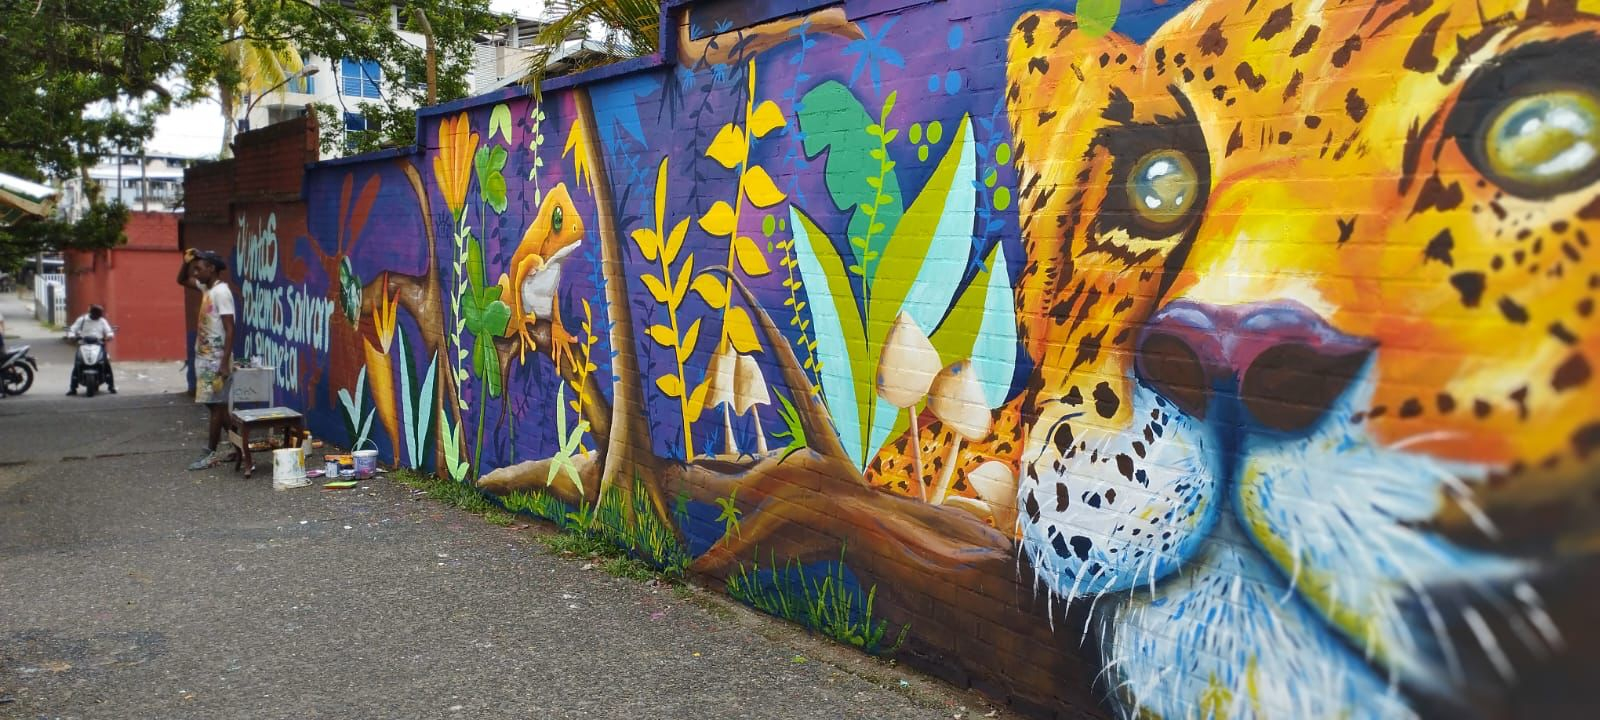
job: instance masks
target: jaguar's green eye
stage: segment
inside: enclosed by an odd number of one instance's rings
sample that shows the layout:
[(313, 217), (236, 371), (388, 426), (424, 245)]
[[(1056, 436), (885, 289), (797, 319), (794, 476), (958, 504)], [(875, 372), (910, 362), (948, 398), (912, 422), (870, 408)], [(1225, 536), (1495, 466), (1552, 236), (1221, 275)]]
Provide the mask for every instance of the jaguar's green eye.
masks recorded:
[(1505, 102), (1492, 114), (1484, 136), (1483, 155), (1487, 169), (1497, 183), (1521, 194), (1549, 195), (1579, 188), (1600, 177), (1600, 94), (1588, 89), (1568, 88), (1530, 94)]
[(1199, 177), (1193, 165), (1184, 153), (1170, 148), (1147, 153), (1133, 165), (1126, 185), (1134, 211), (1146, 221), (1157, 226), (1169, 226), (1183, 220), (1193, 208), (1199, 193)]
[(561, 233), (564, 219), (564, 213), (562, 208), (558, 206), (553, 209), (551, 224), (554, 233)]

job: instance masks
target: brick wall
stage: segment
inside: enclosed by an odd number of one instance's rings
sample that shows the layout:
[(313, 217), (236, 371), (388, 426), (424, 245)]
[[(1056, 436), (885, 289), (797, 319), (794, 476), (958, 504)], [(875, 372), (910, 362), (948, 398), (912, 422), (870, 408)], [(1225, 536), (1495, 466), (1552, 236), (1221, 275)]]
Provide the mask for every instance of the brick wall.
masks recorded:
[[(288, 228), (304, 228), (303, 185), (306, 167), (318, 159), (319, 130), (314, 114), (237, 135), (234, 144), (234, 158), (195, 166), (185, 171), (186, 212), (180, 225), (180, 247), (217, 252), (233, 266), (238, 261), (238, 239), (248, 234), (243, 228), (252, 224), (251, 211), (264, 207), (289, 221)], [(196, 290), (172, 288), (184, 295), (187, 344), (191, 355), (195, 321), (200, 297)], [(236, 301), (240, 300), (241, 284), (235, 267), (225, 277), (234, 290)], [(169, 277), (177, 272), (176, 262), (168, 272)], [(242, 347), (244, 335), (238, 335)]]
[[(280, 386), (324, 438), (378, 447), (385, 461), (468, 482), (509, 509), (601, 534), (645, 560), (858, 648), (919, 666), (1038, 717), (1591, 717), (1597, 709), (1600, 634), (1586, 616), (1600, 564), (1592, 548), (1600, 474), (1594, 238), (1600, 235), (1600, 6), (1588, 1), (1238, 2), (1213, 1), (1039, 2), (668, 2), (663, 53), (547, 84), (539, 102), (514, 89), (423, 111), (419, 147), (321, 164), (305, 174), (303, 227), (262, 203), (247, 213), (245, 345), (281, 360)], [(234, 176), (267, 196), (277, 191), (278, 157), (241, 151)]]

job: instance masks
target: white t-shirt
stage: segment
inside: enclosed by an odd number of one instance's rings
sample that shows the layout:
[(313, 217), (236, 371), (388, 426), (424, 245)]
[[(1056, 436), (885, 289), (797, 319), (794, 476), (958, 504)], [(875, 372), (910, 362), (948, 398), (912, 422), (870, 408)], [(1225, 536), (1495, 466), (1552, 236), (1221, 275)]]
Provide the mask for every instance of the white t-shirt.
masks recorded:
[(195, 353), (197, 363), (205, 363), (213, 370), (220, 369), (226, 330), (222, 317), (235, 315), (234, 300), (230, 288), (225, 282), (219, 281), (204, 292), (197, 319), (197, 329)]
[(114, 332), (109, 322), (103, 317), (97, 320), (86, 314), (77, 319), (69, 329), (69, 336), (74, 337), (93, 338), (103, 340), (114, 336)]

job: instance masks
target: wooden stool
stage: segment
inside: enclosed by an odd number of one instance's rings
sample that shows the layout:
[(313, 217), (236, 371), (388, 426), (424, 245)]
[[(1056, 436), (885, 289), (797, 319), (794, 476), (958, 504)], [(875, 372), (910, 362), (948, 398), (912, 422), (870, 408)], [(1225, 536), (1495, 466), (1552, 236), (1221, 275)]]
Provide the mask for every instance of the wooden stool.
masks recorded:
[(255, 466), (250, 446), (252, 435), (270, 441), (274, 430), (281, 430), (283, 434), (283, 447), (296, 447), (307, 435), (304, 418), (299, 412), (284, 406), (252, 409), (236, 409), (229, 414), (228, 441), (236, 448), (237, 456), (234, 469), (238, 471), (243, 466), (245, 478), (251, 477)]

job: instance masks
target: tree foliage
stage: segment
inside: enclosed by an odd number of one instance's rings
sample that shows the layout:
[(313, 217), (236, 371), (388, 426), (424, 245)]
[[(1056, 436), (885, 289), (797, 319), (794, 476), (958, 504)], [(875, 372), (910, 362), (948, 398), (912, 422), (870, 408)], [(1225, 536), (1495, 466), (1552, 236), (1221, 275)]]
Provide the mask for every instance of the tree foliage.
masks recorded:
[[(0, 171), (43, 182), (73, 176), (108, 154), (139, 149), (154, 133), (155, 120), (177, 105), (219, 101), (212, 92), (258, 93), (285, 76), (281, 67), (264, 75), (249, 58), (311, 57), (374, 60), (384, 77), (384, 97), (354, 106), (317, 108), (327, 128), (343, 127), (342, 112), (362, 113), (379, 129), (363, 136), (357, 150), (414, 142), (414, 108), (426, 102), (426, 57), (419, 29), (430, 27), (437, 58), (437, 102), (465, 97), (476, 37), (502, 22), (488, 11), (488, 0), (55, 0), (0, 0)], [(37, 243), (40, 238), (88, 238), (115, 243), (105, 232), (65, 233), (56, 224), (42, 223), (33, 229), (0, 229), (0, 256)], [(322, 67), (318, 82), (337, 82), (336, 67)], [(342, 139), (332, 131), (323, 138), (328, 148)]]
[(552, 19), (535, 36), (533, 42), (539, 49), (527, 60), (525, 82), (537, 92), (540, 85), (551, 73), (552, 61), (557, 60), (563, 44), (574, 38), (585, 38), (591, 25), (602, 25), (610, 30), (600, 52), (579, 59), (567, 68), (568, 72), (579, 71), (610, 62), (620, 57), (639, 57), (656, 51), (659, 47), (661, 1), (657, 0), (551, 0), (547, 6)]

